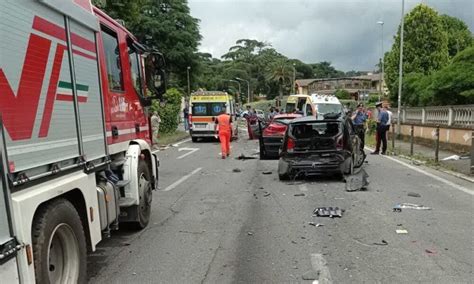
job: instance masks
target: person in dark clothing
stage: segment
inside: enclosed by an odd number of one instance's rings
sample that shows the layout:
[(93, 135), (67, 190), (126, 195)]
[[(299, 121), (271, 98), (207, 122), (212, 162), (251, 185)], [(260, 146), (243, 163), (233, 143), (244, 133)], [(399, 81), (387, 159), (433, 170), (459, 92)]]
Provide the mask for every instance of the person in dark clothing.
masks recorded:
[(381, 143), (382, 145), (382, 150), (381, 154), (384, 155), (386, 154), (387, 146), (387, 138), (386, 134), (387, 128), (387, 124), (389, 119), (389, 115), (386, 110), (385, 111), (382, 107), (382, 102), (380, 102), (376, 104), (376, 106), (378, 111), (377, 124), (376, 143), (376, 147), (375, 151), (370, 154), (379, 154)]
[(364, 109), (364, 107), (362, 103), (360, 103), (357, 107), (356, 111), (355, 112), (352, 116), (351, 118), (353, 122), (354, 128), (354, 129), (356, 133), (360, 139), (361, 143), (360, 146), (361, 150), (363, 150), (365, 145), (365, 137), (366, 127), (367, 115)]
[(183, 110), (183, 116), (185, 131), (188, 131), (189, 129), (189, 106), (186, 102), (184, 109)]

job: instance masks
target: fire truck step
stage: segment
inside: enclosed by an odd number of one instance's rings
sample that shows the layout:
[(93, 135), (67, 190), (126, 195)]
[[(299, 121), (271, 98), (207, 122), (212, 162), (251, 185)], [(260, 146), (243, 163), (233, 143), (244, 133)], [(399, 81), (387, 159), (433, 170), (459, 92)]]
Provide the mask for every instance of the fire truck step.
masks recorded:
[(120, 180), (116, 183), (116, 187), (121, 188), (122, 188), (129, 184), (130, 182), (130, 180)]
[(135, 200), (132, 198), (124, 197), (126, 198), (120, 198), (119, 201), (119, 206), (122, 207), (129, 207), (135, 204)]

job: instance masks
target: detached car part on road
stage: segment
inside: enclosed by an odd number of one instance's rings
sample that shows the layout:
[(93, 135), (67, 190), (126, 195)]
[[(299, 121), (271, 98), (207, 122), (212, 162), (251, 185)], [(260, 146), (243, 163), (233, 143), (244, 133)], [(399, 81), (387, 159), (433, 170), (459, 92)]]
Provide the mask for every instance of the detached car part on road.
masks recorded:
[(279, 114), (274, 117), (271, 122), (262, 129), (262, 134), (259, 139), (260, 159), (275, 158), (279, 158), (279, 151), (282, 145), (283, 141), (288, 125), (293, 119), (298, 118), (303, 116), (299, 114)]
[(360, 146), (360, 141), (355, 132), (351, 120), (347, 117), (343, 117), (339, 114), (327, 114), (322, 120), (311, 117), (298, 118), (290, 122), (287, 129), (283, 143), (278, 166), (278, 172), (280, 180), (286, 180), (293, 176), (301, 175), (308, 176), (315, 175), (336, 174), (341, 175), (354, 173), (354, 168), (362, 166), (366, 156)]

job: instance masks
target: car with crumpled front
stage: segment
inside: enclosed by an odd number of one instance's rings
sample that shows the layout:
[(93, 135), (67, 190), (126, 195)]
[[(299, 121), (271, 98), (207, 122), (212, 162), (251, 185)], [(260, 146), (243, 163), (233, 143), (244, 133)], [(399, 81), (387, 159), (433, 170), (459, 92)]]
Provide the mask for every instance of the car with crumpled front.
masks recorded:
[(361, 167), (366, 156), (360, 146), (360, 139), (356, 134), (350, 118), (339, 114), (327, 114), (322, 119), (314, 117), (306, 117), (295, 119), (289, 123), (285, 136), (280, 154), (278, 166), (278, 173), (280, 180), (286, 180), (292, 177), (300, 176), (327, 175), (338, 174), (336, 175), (352, 174), (355, 167)]

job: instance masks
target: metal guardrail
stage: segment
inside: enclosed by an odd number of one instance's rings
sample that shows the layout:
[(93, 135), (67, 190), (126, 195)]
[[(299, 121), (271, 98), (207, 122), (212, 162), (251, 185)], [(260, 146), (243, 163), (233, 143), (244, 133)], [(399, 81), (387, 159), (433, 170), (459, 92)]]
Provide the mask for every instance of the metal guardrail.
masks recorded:
[[(401, 109), (401, 123), (409, 123), (433, 125), (450, 126), (461, 127), (470, 129), (474, 128), (474, 105), (455, 105), (451, 106), (418, 107), (409, 107)], [(397, 113), (398, 109), (395, 108), (391, 110), (393, 114), (392, 121), (398, 121)]]

